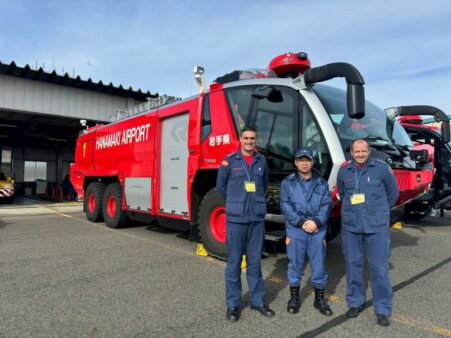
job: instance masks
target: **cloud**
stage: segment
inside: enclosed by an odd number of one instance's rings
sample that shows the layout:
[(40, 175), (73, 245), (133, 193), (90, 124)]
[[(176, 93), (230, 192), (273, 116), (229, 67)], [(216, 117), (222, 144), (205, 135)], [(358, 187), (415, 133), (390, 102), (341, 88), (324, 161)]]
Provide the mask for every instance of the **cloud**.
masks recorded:
[[(0, 61), (7, 62), (14, 60), (19, 64), (45, 64), (48, 70), (55, 64), (57, 71), (65, 71), (109, 83), (185, 97), (197, 93), (191, 72), (194, 65), (205, 66), (207, 79), (211, 81), (218, 76), (236, 69), (266, 67), (273, 57), (287, 51), (304, 51), (309, 53), (313, 67), (332, 62), (349, 62), (358, 68), (366, 79), (368, 93), (381, 100), (380, 105), (385, 106), (394, 92), (407, 101), (411, 97), (407, 88), (418, 93), (420, 86), (424, 92), (430, 91), (429, 98), (443, 102), (448, 95), (446, 88), (436, 84), (447, 85), (451, 76), (449, 56), (451, 47), (449, 43), (451, 3), (445, 0), (435, 0), (431, 3), (394, 0), (389, 2), (348, 0), (338, 1), (290, 1), (286, 0), (249, 2), (235, 0), (218, 2), (181, 0), (177, 1), (105, 1), (30, 1), (3, 1), (0, 16)], [(451, 110), (451, 102), (446, 104), (445, 109)]]

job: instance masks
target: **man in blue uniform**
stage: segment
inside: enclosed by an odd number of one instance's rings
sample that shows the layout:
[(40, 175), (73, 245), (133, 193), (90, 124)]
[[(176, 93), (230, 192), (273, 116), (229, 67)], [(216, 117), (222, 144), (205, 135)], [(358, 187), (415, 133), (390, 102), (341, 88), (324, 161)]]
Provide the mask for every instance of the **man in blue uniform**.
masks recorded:
[(339, 169), (337, 180), (338, 191), (342, 204), (342, 235), (343, 249), (346, 263), (347, 281), (347, 294), (346, 298), (349, 308), (346, 314), (351, 318), (357, 317), (364, 307), (365, 299), (365, 289), (363, 272), (364, 256), (366, 254), (368, 262), (373, 299), (373, 304), (377, 319), (377, 323), (382, 326), (389, 326), (392, 309), (392, 290), (388, 262), (390, 254), (390, 208), (394, 206), (399, 196), (398, 187), (393, 173), (387, 163), (370, 158), (370, 148), (368, 142), (363, 139), (356, 139), (351, 145), (351, 156), (354, 158)]
[(264, 219), (266, 212), (266, 205), (265, 194), (268, 182), (268, 169), (265, 157), (255, 152), (256, 138), (256, 128), (245, 126), (240, 133), (240, 150), (227, 156), (222, 163), (218, 172), (216, 188), (226, 202), (227, 250), (228, 259), (225, 271), (226, 300), (227, 308), (226, 318), (230, 321), (238, 321), (240, 314), (240, 309), (242, 292), (241, 275), (241, 263), (243, 255), (246, 255), (247, 268), (246, 273), (249, 289), (251, 308), (268, 317), (274, 316), (274, 312), (264, 304), (265, 289), (261, 269), (261, 258), (263, 250), (265, 232)]
[(287, 254), (289, 259), (288, 270), (288, 275), (291, 296), (287, 306), (287, 311), (293, 314), (298, 313), (300, 306), (299, 292), (301, 280), (304, 274), (303, 269), (305, 255), (309, 258), (312, 272), (311, 281), (315, 289), (315, 296), (314, 307), (319, 310), (321, 314), (331, 316), (333, 313), (324, 298), (324, 288), (327, 282), (327, 275), (324, 262), (326, 252), (325, 239), (332, 202), (327, 182), (322, 177), (312, 170), (314, 162), (312, 148), (302, 147), (296, 151), (294, 163), (298, 171), (286, 177), (281, 183), (280, 196), (280, 206), (285, 217)]

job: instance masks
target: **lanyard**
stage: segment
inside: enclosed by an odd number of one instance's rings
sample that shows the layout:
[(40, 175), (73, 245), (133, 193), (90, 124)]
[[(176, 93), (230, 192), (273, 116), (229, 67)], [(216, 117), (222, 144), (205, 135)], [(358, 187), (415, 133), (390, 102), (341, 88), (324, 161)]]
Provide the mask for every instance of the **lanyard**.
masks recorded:
[[(355, 177), (355, 185), (354, 194), (359, 192), (358, 185), (358, 183), (362, 175), (364, 169), (366, 165), (366, 161), (364, 165), (364, 166), (358, 170), (356, 165), (354, 162), (355, 168), (355, 173), (354, 171)], [(361, 171), (359, 173), (359, 175), (357, 175), (357, 171)]]
[(245, 172), (248, 177), (249, 181), (251, 181), (251, 174), (249, 166), (248, 167), (247, 163), (243, 157), (241, 159), (241, 163), (243, 168)]

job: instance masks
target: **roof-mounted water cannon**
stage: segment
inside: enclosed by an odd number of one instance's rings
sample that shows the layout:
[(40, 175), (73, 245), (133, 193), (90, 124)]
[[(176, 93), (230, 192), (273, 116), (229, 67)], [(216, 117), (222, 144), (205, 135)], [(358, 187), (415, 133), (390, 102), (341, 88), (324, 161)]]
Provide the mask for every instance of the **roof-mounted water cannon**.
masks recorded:
[(308, 69), (311, 67), (310, 61), (308, 57), (307, 53), (303, 52), (295, 53), (289, 52), (278, 56), (271, 60), (268, 66), (268, 69), (274, 71), (277, 75), (277, 77), (284, 78), (295, 78), (303, 74)]
[(199, 93), (203, 93), (205, 89), (205, 79), (203, 76), (204, 72), (204, 68), (200, 66), (195, 66), (193, 69), (194, 78), (196, 81), (198, 87)]

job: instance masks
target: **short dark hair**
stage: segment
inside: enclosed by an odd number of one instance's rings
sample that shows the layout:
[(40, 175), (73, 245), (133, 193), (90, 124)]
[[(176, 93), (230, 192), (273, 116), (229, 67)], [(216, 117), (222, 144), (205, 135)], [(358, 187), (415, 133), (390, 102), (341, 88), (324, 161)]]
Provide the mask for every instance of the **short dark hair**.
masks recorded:
[(242, 129), (241, 127), (240, 135), (241, 137), (244, 132), (249, 131), (257, 133), (257, 128), (255, 126), (251, 126), (245, 125)]
[(352, 151), (353, 151), (353, 147), (356, 142), (362, 142), (366, 143), (368, 150), (370, 150), (370, 146), (368, 141), (367, 140), (362, 138), (357, 138), (359, 139), (355, 139), (351, 142), (350, 149)]

